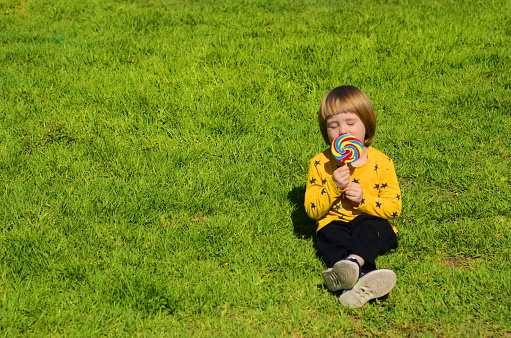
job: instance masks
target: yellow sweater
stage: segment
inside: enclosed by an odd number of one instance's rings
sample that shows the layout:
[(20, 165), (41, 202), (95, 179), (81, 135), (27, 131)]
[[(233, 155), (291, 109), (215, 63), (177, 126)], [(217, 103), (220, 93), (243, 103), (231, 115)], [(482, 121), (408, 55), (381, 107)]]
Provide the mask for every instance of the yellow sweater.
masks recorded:
[[(359, 183), (363, 189), (363, 200), (356, 208), (344, 195), (344, 190), (338, 189), (332, 179), (332, 173), (341, 164), (332, 157), (330, 148), (317, 155), (310, 161), (307, 185), (305, 195), (305, 208), (308, 216), (317, 221), (317, 231), (334, 220), (349, 222), (359, 215), (367, 214), (387, 219), (393, 219), (399, 216), (402, 206), (400, 189), (392, 160), (383, 153), (369, 146), (368, 150), (368, 158), (365, 164), (352, 168), (350, 178), (352, 182)], [(396, 232), (397, 228), (393, 227)]]

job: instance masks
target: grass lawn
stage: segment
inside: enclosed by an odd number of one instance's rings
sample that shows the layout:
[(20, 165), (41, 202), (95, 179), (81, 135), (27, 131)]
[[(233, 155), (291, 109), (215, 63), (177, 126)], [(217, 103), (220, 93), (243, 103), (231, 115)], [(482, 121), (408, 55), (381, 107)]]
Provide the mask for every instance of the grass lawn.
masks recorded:
[[(398, 0), (394, 1), (274, 0), (0, 0), (0, 332), (2, 336), (374, 336), (511, 336), (511, 230), (511, 1)], [(355, 310), (342, 307), (335, 296), (324, 287), (320, 273), (324, 269), (311, 247), (316, 225), (306, 216), (303, 205), (308, 160), (324, 149), (315, 115), (325, 91), (342, 84), (356, 85), (373, 100), (379, 123), (374, 146), (393, 158), (402, 190), (404, 214), (392, 223), (399, 229), (399, 249), (378, 259), (378, 266), (395, 270), (399, 282), (388, 297)]]

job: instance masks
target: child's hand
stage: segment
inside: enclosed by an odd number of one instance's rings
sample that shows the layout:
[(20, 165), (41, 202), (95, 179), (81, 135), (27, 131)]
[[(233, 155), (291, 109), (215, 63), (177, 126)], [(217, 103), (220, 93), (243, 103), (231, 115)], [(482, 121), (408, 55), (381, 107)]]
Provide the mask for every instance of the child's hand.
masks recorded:
[(345, 193), (346, 198), (353, 202), (354, 205), (358, 205), (361, 203), (363, 196), (363, 190), (360, 184), (352, 182), (349, 182), (349, 183), (346, 188)]
[(342, 166), (333, 171), (332, 176), (333, 181), (339, 189), (346, 189), (348, 185), (350, 182), (350, 169), (347, 164)]

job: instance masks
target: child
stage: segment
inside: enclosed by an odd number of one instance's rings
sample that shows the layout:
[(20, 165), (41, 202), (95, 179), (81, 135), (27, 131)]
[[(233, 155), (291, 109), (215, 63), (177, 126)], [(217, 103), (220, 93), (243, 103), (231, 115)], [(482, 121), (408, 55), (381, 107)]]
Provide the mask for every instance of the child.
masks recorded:
[(364, 151), (358, 160), (346, 165), (333, 158), (330, 147), (310, 160), (305, 198), (305, 208), (308, 216), (317, 221), (317, 235), (313, 244), (319, 256), (329, 268), (322, 275), (328, 288), (332, 291), (345, 290), (338, 300), (344, 305), (351, 307), (360, 307), (371, 299), (382, 297), (392, 290), (396, 281), (395, 272), (385, 269), (376, 270), (375, 260), (377, 256), (397, 247), (396, 229), (387, 221), (399, 216), (401, 209), (401, 195), (392, 160), (381, 152), (371, 147), (376, 129), (376, 120), (372, 104), (364, 92), (354, 86), (341, 86), (331, 90), (323, 97), (318, 114), (319, 126), (324, 140), (329, 146), (338, 135), (351, 134), (363, 141)]

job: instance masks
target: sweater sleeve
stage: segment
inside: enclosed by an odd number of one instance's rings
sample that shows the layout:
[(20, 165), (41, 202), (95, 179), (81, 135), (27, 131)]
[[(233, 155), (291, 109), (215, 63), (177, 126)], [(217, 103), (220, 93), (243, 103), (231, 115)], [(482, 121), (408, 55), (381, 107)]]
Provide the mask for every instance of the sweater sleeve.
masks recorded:
[(370, 194), (364, 191), (362, 203), (357, 207), (355, 209), (368, 214), (386, 219), (394, 219), (400, 215), (402, 206), (400, 189), (394, 167), (392, 160), (388, 159), (388, 165), (383, 172), (378, 182), (375, 183), (375, 188), (377, 188), (377, 195)]
[(336, 186), (332, 179), (331, 175), (327, 175), (324, 169), (324, 164), (320, 161), (316, 159), (312, 159), (309, 166), (304, 206), (309, 217), (315, 220), (318, 220), (328, 213), (331, 208), (339, 198), (343, 191)]

